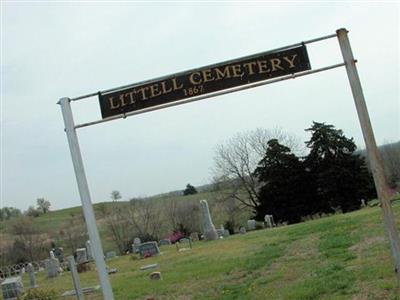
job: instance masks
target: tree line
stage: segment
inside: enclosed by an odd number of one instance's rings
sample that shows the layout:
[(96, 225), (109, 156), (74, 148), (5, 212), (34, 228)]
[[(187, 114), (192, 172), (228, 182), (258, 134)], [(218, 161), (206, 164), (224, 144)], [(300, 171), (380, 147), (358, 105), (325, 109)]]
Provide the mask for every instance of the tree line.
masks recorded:
[[(265, 214), (273, 214), (278, 222), (294, 223), (309, 218), (339, 211), (346, 212), (360, 208), (361, 202), (376, 197), (373, 181), (366, 162), (365, 152), (356, 150), (356, 146), (352, 138), (347, 138), (342, 131), (329, 124), (313, 122), (310, 128), (304, 130), (312, 135), (309, 140), (305, 142), (305, 147), (301, 146), (298, 138), (279, 129), (270, 130), (260, 129), (238, 134), (216, 147), (214, 174), (214, 187), (228, 198), (234, 198), (239, 201), (241, 207), (246, 207), (252, 210), (256, 219), (263, 220)], [(386, 176), (391, 187), (394, 191), (400, 187), (400, 142), (379, 147), (383, 159)]]
[(10, 219), (18, 217), (22, 215), (24, 215), (32, 217), (37, 217), (50, 211), (50, 205), (51, 207), (50, 201), (47, 200), (43, 198), (39, 198), (36, 200), (37, 204), (36, 208), (33, 206), (29, 206), (29, 207), (25, 212), (21, 212), (21, 210), (17, 208), (13, 207), (4, 207), (0, 208), (0, 221), (10, 220)]

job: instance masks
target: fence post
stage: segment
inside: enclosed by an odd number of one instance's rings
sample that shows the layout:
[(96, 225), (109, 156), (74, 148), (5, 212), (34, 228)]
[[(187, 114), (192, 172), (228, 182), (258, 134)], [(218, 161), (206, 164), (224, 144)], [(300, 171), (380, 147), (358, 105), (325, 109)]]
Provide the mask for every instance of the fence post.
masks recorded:
[(81, 287), (78, 273), (76, 268), (75, 261), (73, 256), (69, 256), (67, 257), (69, 268), (71, 272), (73, 283), (77, 299), (80, 300), (84, 300), (83, 293)]

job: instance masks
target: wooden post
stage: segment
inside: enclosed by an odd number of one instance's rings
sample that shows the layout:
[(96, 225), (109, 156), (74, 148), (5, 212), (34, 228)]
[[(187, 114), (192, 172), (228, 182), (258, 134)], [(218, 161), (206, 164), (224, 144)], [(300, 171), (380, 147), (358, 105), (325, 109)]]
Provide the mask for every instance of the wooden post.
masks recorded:
[(367, 151), (367, 156), (370, 162), (372, 174), (374, 179), (376, 189), (382, 208), (385, 227), (389, 239), (395, 268), (395, 272), (398, 280), (400, 283), (400, 241), (396, 226), (390, 201), (391, 197), (388, 185), (384, 173), (383, 166), (374, 136), (372, 128), (360, 81), (351, 48), (346, 29), (342, 28), (337, 30), (337, 34), (343, 58), (346, 65), (346, 69), (356, 107)]

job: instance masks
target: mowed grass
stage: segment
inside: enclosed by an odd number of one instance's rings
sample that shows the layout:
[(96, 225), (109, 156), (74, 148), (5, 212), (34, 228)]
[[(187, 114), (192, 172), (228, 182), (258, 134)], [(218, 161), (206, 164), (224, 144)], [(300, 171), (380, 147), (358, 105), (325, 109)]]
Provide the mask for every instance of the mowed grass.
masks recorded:
[[(341, 214), (290, 226), (254, 231), (220, 240), (207, 242), (203, 241), (195, 242), (191, 251), (177, 252), (175, 245), (161, 247), (162, 255), (140, 260), (135, 255), (118, 257), (107, 261), (107, 266), (118, 268), (118, 273), (110, 275), (115, 298), (121, 300), (154, 298), (159, 299), (285, 299), (292, 300), (331, 299), (335, 300), (344, 299), (360, 300), (369, 299), (377, 300), (400, 299), (400, 292), (394, 273), (388, 241), (384, 232), (381, 210), (378, 206), (347, 214)], [(71, 275), (67, 272), (60, 277), (50, 281), (40, 274), (38, 280), (39, 285), (54, 287), (60, 295), (66, 290), (72, 289)], [(148, 277), (153, 270), (140, 271), (141, 266), (155, 263), (159, 263), (162, 281), (151, 281)], [(92, 271), (81, 274), (82, 286), (92, 286), (98, 284), (96, 273), (93, 266)], [(397, 201), (394, 207), (398, 227), (400, 216), (400, 205)], [(95, 295), (86, 299), (101, 299), (100, 294)], [(27, 276), (24, 275), (25, 285), (28, 286)]]

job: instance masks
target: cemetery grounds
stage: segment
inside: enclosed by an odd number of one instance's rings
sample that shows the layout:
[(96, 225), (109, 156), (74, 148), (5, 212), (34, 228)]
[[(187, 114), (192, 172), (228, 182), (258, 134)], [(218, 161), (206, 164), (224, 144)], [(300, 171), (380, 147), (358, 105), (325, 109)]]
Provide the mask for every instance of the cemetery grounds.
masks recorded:
[[(275, 299), (301, 300), (312, 299), (353, 300), (374, 299), (391, 300), (400, 299), (400, 289), (394, 275), (388, 241), (384, 232), (380, 206), (365, 208), (355, 212), (336, 215), (289, 226), (250, 231), (243, 235), (237, 234), (221, 240), (194, 242), (192, 251), (177, 252), (175, 245), (160, 246), (161, 255), (144, 259), (132, 254), (110, 259), (105, 262), (111, 268), (117, 268), (118, 272), (110, 275), (115, 298), (123, 300), (152, 298), (157, 299), (178, 299), (182, 300), (197, 299)], [(38, 285), (42, 288), (51, 288), (60, 295), (67, 290), (73, 289), (71, 276), (68, 271), (56, 278), (46, 279), (46, 272), (39, 272), (36, 277)], [(80, 273), (81, 287), (98, 286), (97, 273), (93, 264), (90, 272)], [(141, 271), (140, 266), (159, 263), (162, 280), (154, 281), (149, 279), (149, 274), (156, 269)], [(396, 199), (393, 204), (398, 226), (400, 218), (400, 199)], [(84, 299), (102, 299), (101, 291), (86, 295)], [(27, 274), (23, 274), (25, 290), (30, 286)], [(58, 297), (54, 299), (75, 299)]]

